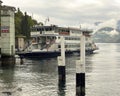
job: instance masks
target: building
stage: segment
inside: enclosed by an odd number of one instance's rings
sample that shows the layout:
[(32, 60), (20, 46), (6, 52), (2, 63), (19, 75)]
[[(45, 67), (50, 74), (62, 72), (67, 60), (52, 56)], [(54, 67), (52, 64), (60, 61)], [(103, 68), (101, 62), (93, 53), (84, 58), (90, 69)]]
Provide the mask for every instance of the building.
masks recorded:
[(0, 18), (1, 16), (0, 21), (1, 23), (0, 24), (1, 28), (0, 33), (0, 50), (2, 55), (5, 56), (14, 56), (15, 54), (15, 29), (14, 18), (15, 8), (10, 6), (4, 6), (6, 5), (3, 6), (1, 5), (2, 1), (0, 1), (0, 8), (1, 6), (0, 10), (1, 8), (0, 13)]
[(25, 48), (25, 44), (26, 46), (25, 42), (25, 38), (27, 37), (23, 36), (17, 36), (15, 39), (15, 45), (16, 51), (23, 51)]

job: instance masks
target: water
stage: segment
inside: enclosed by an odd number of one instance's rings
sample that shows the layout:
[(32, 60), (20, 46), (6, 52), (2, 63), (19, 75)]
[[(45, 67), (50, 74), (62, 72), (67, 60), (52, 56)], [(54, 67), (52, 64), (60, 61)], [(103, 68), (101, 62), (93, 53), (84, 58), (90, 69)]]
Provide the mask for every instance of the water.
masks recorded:
[[(18, 59), (15, 68), (11, 69), (6, 69), (0, 68), (0, 96), (9, 96), (4, 93), (1, 92), (3, 92), (9, 91), (7, 92), (12, 92), (12, 96), (75, 96), (75, 75), (76, 77), (75, 68), (75, 60), (79, 59), (78, 55), (73, 57), (67, 57), (66, 60), (66, 82), (65, 87), (59, 87), (58, 84), (57, 64), (57, 59), (55, 58), (40, 60), (36, 59), (36, 60), (25, 59), (23, 65), (20, 65)], [(120, 90), (119, 92), (120, 86), (120, 59), (120, 44), (111, 43), (109, 44), (103, 43), (105, 44), (96, 44), (98, 45), (100, 49), (94, 54), (87, 56), (86, 57), (86, 96), (120, 96)]]

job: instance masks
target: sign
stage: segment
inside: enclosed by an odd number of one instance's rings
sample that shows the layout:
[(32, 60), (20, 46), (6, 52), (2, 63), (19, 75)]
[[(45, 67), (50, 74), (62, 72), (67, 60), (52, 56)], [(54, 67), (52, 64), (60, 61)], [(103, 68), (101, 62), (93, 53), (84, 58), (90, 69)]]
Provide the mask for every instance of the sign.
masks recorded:
[(1, 26), (1, 33), (9, 33), (9, 26)]
[(69, 35), (69, 32), (59, 32), (59, 35)]

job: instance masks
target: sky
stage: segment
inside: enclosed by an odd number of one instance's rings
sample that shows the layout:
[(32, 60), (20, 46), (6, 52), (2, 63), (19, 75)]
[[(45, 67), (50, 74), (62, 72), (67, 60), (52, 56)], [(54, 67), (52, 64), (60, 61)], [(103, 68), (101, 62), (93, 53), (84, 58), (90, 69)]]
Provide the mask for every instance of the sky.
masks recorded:
[(3, 5), (7, 5), (16, 7), (16, 9), (19, 8), (23, 12), (27, 12), (27, 14), (31, 15), (33, 19), (35, 19), (39, 22), (45, 22), (46, 18), (49, 18), (49, 22), (46, 23), (49, 24), (54, 24), (60, 26), (77, 26), (79, 27), (80, 25), (86, 27), (90, 27), (96, 22), (103, 22), (115, 19), (120, 19), (120, 0), (2, 0), (3, 2), (2, 6)]

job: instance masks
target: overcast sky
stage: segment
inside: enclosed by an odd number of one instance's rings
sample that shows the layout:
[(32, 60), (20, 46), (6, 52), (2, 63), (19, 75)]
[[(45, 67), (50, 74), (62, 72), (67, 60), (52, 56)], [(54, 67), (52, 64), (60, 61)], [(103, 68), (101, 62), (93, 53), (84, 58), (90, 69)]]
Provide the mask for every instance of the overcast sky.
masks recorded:
[(1, 0), (3, 1), (3, 5), (8, 5), (13, 6), (17, 8), (19, 7), (20, 8), (22, 12), (26, 12), (25, 11), (35, 19), (39, 21), (44, 23), (45, 20), (48, 16), (50, 20), (49, 23), (50, 24), (54, 24), (60, 26), (78, 26), (81, 24), (93, 24), (94, 22), (105, 21), (112, 19), (119, 19), (120, 17), (120, 0)]

